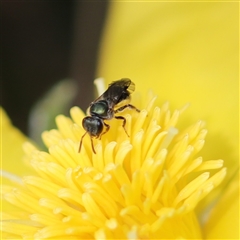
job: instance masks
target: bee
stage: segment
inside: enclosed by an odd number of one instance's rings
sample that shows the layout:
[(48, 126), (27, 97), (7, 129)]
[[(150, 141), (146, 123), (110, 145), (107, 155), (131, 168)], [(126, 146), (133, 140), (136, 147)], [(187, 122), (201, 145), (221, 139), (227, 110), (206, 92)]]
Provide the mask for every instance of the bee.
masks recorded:
[(127, 108), (132, 109), (140, 113), (140, 110), (133, 105), (129, 104), (131, 97), (130, 98), (131, 93), (135, 90), (135, 85), (130, 79), (126, 78), (122, 78), (121, 80), (114, 81), (110, 84), (108, 88), (103, 94), (90, 104), (89, 109), (90, 116), (86, 116), (82, 121), (82, 126), (86, 131), (81, 138), (79, 148), (79, 153), (81, 151), (82, 143), (84, 137), (88, 133), (90, 137), (92, 149), (95, 154), (96, 154), (93, 144), (92, 137), (96, 138), (101, 139), (101, 136), (109, 131), (110, 127), (104, 120), (110, 120), (113, 118), (120, 120), (122, 120), (122, 126), (124, 130), (128, 137), (129, 136), (125, 128), (126, 123), (126, 119), (122, 116), (115, 116), (115, 114), (120, 112)]

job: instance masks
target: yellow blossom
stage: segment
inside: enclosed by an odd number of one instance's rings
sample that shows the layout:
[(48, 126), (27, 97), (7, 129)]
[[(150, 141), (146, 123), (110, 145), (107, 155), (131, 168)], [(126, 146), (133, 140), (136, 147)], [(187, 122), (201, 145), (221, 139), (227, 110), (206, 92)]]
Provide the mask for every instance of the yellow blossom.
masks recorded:
[(239, 126), (239, 60), (239, 2), (193, 2), (129, 1), (111, 1), (100, 52), (98, 76), (103, 76), (109, 83), (113, 80), (126, 76), (133, 79), (139, 90), (153, 88), (159, 97), (158, 103), (168, 100), (175, 109), (189, 101), (194, 107), (189, 114), (190, 118), (196, 120), (200, 117), (206, 120), (210, 129), (209, 138), (211, 145), (204, 150), (206, 156), (214, 152), (228, 161), (226, 163), (231, 172), (235, 172), (238, 159), (239, 136), (237, 130)]
[[(2, 176), (7, 176), (3, 178), (2, 179), (2, 183), (7, 184), (5, 183), (11, 184), (12, 181), (7, 180), (12, 177), (13, 182), (16, 176), (17, 175), (24, 176), (25, 173), (33, 173), (33, 172), (29, 167), (29, 165), (25, 162), (21, 160), (23, 160), (24, 152), (22, 148), (22, 145), (27, 139), (17, 128), (13, 127), (4, 110), (0, 107), (0, 115), (1, 127), (0, 131), (1, 141), (1, 164)], [(12, 175), (8, 173), (16, 174), (15, 175), (15, 177)]]
[[(193, 107), (188, 113), (188, 119), (194, 121), (200, 118), (206, 120), (209, 133), (207, 138), (208, 142), (201, 153), (207, 158), (214, 156), (218, 158), (223, 158), (228, 169), (228, 173), (218, 192), (214, 191), (199, 204), (198, 212), (201, 216), (204, 211), (204, 238), (209, 239), (218, 239), (219, 237), (227, 239), (239, 239), (239, 181), (231, 181), (239, 168), (239, 2), (221, 1), (127, 1), (111, 1), (105, 27), (99, 57), (98, 76), (103, 76), (109, 81), (123, 76), (127, 76), (133, 79), (140, 90), (152, 87), (159, 97), (157, 103), (159, 104), (167, 99), (171, 102), (171, 106), (176, 108), (189, 101)], [(236, 185), (231, 189), (235, 189), (234, 194), (228, 194), (231, 184)], [(208, 212), (212, 209), (215, 214), (205, 215), (206, 208)], [(238, 173), (234, 178), (239, 178)]]
[(202, 239), (202, 232), (195, 210), (199, 202), (221, 183), (226, 174), (226, 169), (223, 165), (223, 160), (204, 159), (199, 153), (204, 145), (207, 132), (204, 122), (200, 120), (187, 127), (178, 127), (179, 119), (184, 118), (183, 114), (186, 107), (171, 112), (168, 102), (159, 107), (156, 103), (156, 96), (150, 92), (145, 101), (141, 104), (140, 98), (133, 99), (134, 105), (141, 109), (140, 113), (128, 109), (121, 113), (127, 120), (126, 129), (130, 137), (128, 138), (118, 120), (110, 120), (111, 128), (107, 134), (103, 135), (101, 140), (94, 139), (96, 154), (93, 153), (89, 139), (85, 139), (80, 153), (78, 152), (79, 140), (84, 133), (82, 126), (82, 120), (86, 115), (77, 107), (73, 107), (70, 111), (71, 118), (61, 115), (56, 117), (57, 129), (42, 133), (43, 140), (48, 149), (45, 153), (28, 142), (24, 144), (25, 158), (35, 171), (35, 175), (26, 176), (15, 182), (15, 186), (2, 186), (3, 198), (15, 207), (12, 211), (3, 211), (2, 229), (4, 238), (45, 239), (155, 239)]

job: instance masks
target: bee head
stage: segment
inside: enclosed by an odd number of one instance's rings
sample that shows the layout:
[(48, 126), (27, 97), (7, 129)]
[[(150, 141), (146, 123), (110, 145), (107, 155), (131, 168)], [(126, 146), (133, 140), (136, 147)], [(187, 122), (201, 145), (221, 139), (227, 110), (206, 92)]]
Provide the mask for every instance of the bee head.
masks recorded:
[(82, 124), (83, 127), (86, 131), (87, 132), (92, 136), (95, 137), (97, 137), (102, 133), (103, 129), (103, 123), (101, 119), (96, 116), (88, 116), (83, 119)]

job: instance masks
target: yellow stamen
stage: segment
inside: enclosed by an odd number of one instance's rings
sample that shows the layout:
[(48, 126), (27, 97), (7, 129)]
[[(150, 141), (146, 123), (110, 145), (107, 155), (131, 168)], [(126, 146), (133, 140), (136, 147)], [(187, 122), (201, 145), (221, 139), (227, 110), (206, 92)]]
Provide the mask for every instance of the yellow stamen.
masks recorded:
[[(5, 236), (15, 238), (44, 239), (128, 239), (201, 239), (201, 234), (195, 211), (196, 207), (200, 201), (222, 182), (226, 174), (226, 170), (223, 166), (223, 160), (206, 160), (197, 154), (204, 146), (207, 132), (204, 128), (204, 121), (199, 121), (184, 130), (177, 128), (177, 123), (185, 110), (186, 106), (179, 110), (170, 111), (168, 102), (161, 107), (156, 106), (156, 97), (150, 92), (148, 96), (148, 102), (142, 107), (136, 102), (136, 106), (141, 109), (140, 113), (128, 109), (120, 114), (126, 118), (126, 130), (130, 137), (128, 137), (119, 121), (109, 120), (110, 130), (100, 139), (92, 138), (96, 154), (94, 154), (89, 138), (84, 141), (80, 153), (78, 152), (79, 142), (85, 132), (82, 126), (82, 119), (86, 116), (79, 108), (73, 107), (70, 111), (71, 119), (61, 115), (56, 118), (58, 130), (45, 131), (42, 135), (44, 143), (48, 148), (48, 152), (40, 151), (33, 145), (29, 143), (24, 144), (26, 159), (35, 170), (38, 176), (27, 176), (17, 179), (15, 187), (2, 186), (4, 199), (19, 208), (22, 214), (16, 211), (4, 215), (2, 226)], [(9, 178), (14, 177), (3, 172), (3, 176)], [(100, 86), (102, 84), (100, 79), (96, 84)]]

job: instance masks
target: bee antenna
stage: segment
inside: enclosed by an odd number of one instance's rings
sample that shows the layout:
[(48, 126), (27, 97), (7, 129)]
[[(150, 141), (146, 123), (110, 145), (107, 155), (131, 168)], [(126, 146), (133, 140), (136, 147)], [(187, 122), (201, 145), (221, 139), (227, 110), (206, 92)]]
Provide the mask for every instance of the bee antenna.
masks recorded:
[(94, 148), (92, 137), (90, 137), (92, 149), (94, 153), (95, 155), (96, 153), (96, 152)]
[[(86, 131), (83, 136), (82, 136), (80, 141), (79, 148), (78, 152), (80, 153), (82, 145), (83, 139), (87, 133), (87, 131)], [(96, 152), (94, 148), (92, 137), (90, 136), (91, 143), (92, 149), (94, 153), (95, 155), (96, 153)]]
[(87, 133), (86, 131), (83, 136), (81, 138), (78, 152), (80, 153), (82, 145), (83, 138), (84, 138)]

